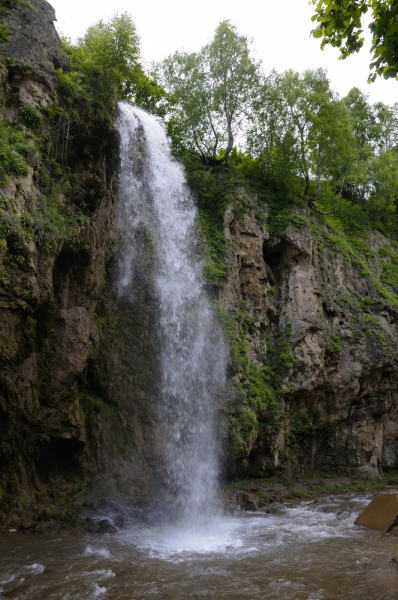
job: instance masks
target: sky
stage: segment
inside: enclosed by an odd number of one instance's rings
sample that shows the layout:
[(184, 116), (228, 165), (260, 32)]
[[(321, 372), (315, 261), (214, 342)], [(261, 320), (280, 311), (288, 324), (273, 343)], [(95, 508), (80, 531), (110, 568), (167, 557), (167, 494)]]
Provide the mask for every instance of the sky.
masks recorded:
[(329, 47), (321, 51), (319, 41), (311, 37), (313, 6), (308, 0), (111, 0), (50, 0), (56, 11), (57, 18), (56, 27), (59, 32), (75, 40), (79, 36), (83, 35), (87, 28), (101, 19), (107, 20), (116, 12), (129, 12), (134, 20), (141, 43), (141, 53), (144, 64), (163, 59), (176, 50), (197, 51), (212, 38), (215, 29), (221, 21), (229, 19), (237, 28), (239, 33), (252, 38), (256, 57), (262, 60), (263, 69), (268, 72), (274, 68), (278, 71), (293, 69), (300, 72), (321, 67), (327, 69), (332, 87), (343, 97), (354, 85), (368, 94), (370, 102), (382, 101), (387, 104), (398, 102), (398, 81), (379, 79), (374, 84), (367, 84), (370, 59), (370, 35), (365, 37), (365, 45), (359, 53), (343, 61), (338, 59), (339, 51), (335, 48)]

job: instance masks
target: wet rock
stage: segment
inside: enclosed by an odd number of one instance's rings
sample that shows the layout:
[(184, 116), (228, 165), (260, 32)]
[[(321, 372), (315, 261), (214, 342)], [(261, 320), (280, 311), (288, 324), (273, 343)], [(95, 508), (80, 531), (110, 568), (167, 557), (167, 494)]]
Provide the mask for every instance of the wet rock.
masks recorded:
[(258, 509), (257, 499), (255, 495), (248, 493), (250, 492), (241, 491), (240, 494), (240, 506), (245, 510), (249, 510), (254, 511)]
[(398, 562), (396, 558), (392, 554), (388, 552), (384, 552), (377, 555), (363, 565), (363, 566), (367, 571), (384, 570), (392, 570), (398, 572)]
[(99, 528), (98, 533), (116, 533), (117, 531), (116, 527), (110, 523), (111, 522), (107, 519), (102, 519), (99, 523)]
[(113, 524), (118, 528), (120, 528), (124, 527), (125, 522), (123, 516), (121, 515), (117, 515), (113, 520)]
[(250, 482), (250, 483), (240, 486), (240, 489), (244, 490), (248, 492), (255, 492), (259, 490), (260, 488), (260, 484), (257, 482)]
[(364, 510), (355, 521), (355, 525), (363, 526), (369, 528), (390, 533), (398, 536), (398, 490), (387, 490), (377, 495)]
[(267, 514), (275, 514), (279, 511), (274, 507), (272, 507), (264, 511)]
[(107, 519), (97, 520), (89, 517), (85, 517), (87, 518), (81, 519), (80, 523), (84, 529), (90, 533), (98, 534), (109, 533), (116, 533), (117, 531), (116, 527)]

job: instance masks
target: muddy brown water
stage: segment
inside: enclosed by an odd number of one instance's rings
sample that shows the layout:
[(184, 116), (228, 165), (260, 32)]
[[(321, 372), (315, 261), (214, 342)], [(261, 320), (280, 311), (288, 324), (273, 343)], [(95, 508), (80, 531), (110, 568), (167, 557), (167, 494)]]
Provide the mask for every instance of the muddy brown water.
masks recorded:
[(179, 600), (195, 599), (234, 600), (398, 600), (398, 574), (393, 572), (367, 572), (361, 566), (366, 560), (386, 550), (398, 557), (398, 538), (354, 526), (354, 520), (371, 499), (371, 494), (322, 497), (316, 502), (303, 501), (288, 505), (278, 505), (276, 514), (248, 513), (214, 518), (196, 530), (184, 530), (174, 526), (128, 522), (127, 527), (116, 534), (67, 537), (10, 536), (0, 539), (0, 598), (18, 600), (44, 600), (101, 599), (146, 600), (150, 599)]

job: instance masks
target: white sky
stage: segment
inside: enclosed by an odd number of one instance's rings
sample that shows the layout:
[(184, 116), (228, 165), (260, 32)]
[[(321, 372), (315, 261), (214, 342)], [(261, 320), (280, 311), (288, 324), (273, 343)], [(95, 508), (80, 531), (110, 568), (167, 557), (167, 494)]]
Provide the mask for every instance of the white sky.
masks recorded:
[(58, 31), (74, 39), (85, 32), (86, 28), (101, 19), (107, 20), (116, 12), (129, 11), (135, 23), (141, 40), (141, 54), (144, 62), (161, 60), (176, 50), (196, 51), (211, 39), (215, 29), (221, 20), (230, 19), (240, 33), (253, 38), (257, 57), (261, 58), (266, 72), (274, 68), (279, 71), (292, 68), (297, 71), (322, 67), (327, 69), (332, 86), (340, 95), (344, 95), (355, 85), (370, 95), (370, 102), (382, 101), (391, 104), (398, 101), (398, 81), (378, 79), (374, 84), (367, 84), (370, 59), (370, 35), (367, 45), (357, 54), (343, 61), (338, 60), (338, 50), (330, 46), (321, 52), (319, 41), (309, 37), (313, 26), (311, 19), (314, 7), (306, 0), (111, 0), (50, 0), (56, 11), (58, 21), (56, 25)]

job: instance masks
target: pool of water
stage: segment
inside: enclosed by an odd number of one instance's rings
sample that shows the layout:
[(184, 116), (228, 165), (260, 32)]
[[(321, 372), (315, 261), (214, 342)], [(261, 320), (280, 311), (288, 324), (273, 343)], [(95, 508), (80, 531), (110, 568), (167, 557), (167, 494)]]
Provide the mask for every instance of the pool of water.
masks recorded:
[(0, 598), (27, 600), (117, 599), (130, 600), (162, 599), (168, 600), (206, 599), (221, 600), (398, 600), (398, 574), (391, 572), (367, 572), (360, 565), (379, 552), (388, 551), (398, 557), (398, 538), (354, 526), (355, 518), (369, 502), (370, 494), (327, 497), (314, 502), (304, 501), (285, 506), (279, 505), (276, 513), (245, 513), (213, 519), (190, 531), (170, 525), (144, 523), (136, 519), (127, 522), (127, 527), (116, 534), (54, 537), (14, 535), (0, 540)]

